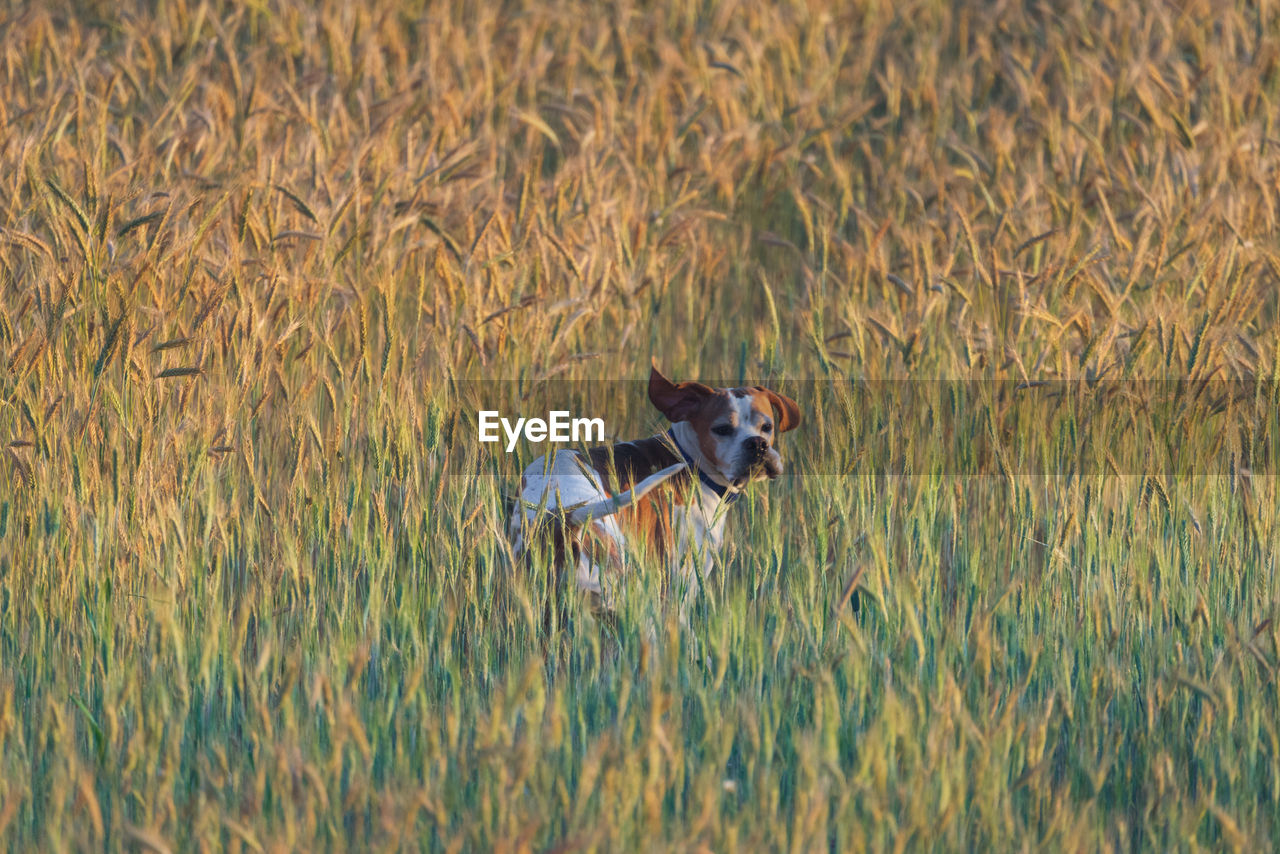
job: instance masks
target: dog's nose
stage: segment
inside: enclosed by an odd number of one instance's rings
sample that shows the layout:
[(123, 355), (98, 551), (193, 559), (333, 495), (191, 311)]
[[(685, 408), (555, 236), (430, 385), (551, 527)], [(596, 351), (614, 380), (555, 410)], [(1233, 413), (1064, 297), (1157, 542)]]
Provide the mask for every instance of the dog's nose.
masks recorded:
[(766, 453), (768, 449), (768, 443), (763, 437), (757, 436), (752, 436), (746, 440), (746, 449), (753, 457), (762, 458)]

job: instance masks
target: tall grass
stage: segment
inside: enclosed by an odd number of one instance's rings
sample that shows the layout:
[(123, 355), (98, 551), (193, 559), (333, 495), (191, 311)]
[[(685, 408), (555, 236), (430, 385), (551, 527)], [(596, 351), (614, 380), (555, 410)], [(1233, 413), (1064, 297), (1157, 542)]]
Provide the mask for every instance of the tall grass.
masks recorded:
[[(1280, 368), (1277, 339), (1280, 9), (1260, 3), (740, 3), (212, 3), (29, 4), (0, 14), (0, 848), (11, 849), (811, 850), (1271, 848), (1280, 838), (1276, 482), (1272, 470), (884, 475), (841, 431), (842, 414), (806, 408), (807, 425), (785, 445), (794, 476), (735, 507), (727, 562), (683, 630), (649, 574), (631, 579), (616, 633), (600, 629), (573, 599), (566, 631), (542, 634), (543, 575), (514, 574), (502, 535), (504, 480), (458, 473), (492, 463), (461, 456), (459, 404), (470, 379), (642, 378), (653, 353), (673, 376), (926, 380), (1261, 380), (1272, 405)], [(888, 443), (904, 461), (932, 453), (932, 437), (902, 430)], [(1145, 440), (1117, 431), (1117, 454)], [(1187, 423), (1191, 442), (1221, 428)], [(861, 609), (840, 606), (852, 578)]]

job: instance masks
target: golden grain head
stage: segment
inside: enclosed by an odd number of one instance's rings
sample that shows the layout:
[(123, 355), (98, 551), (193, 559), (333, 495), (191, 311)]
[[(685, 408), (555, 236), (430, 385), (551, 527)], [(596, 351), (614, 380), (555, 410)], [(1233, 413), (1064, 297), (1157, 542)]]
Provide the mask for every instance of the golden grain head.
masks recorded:
[[(748, 3), (410, 2), (28, 4), (0, 17), (0, 805), (0, 848), (501, 849), (1264, 849), (1280, 836), (1275, 757), (1277, 494), (1272, 470), (1279, 389), (1277, 209), (1280, 10), (1269, 3)], [(689, 630), (673, 619), (654, 573), (625, 579), (626, 604), (610, 629), (573, 599), (561, 634), (541, 633), (552, 577), (513, 571), (501, 516), (509, 471), (462, 441), (473, 379), (508, 380), (513, 400), (548, 381), (640, 377), (651, 354), (688, 376), (821, 378), (835, 389), (786, 452), (797, 478), (748, 503), (734, 552)], [(1180, 381), (1166, 406), (1080, 409), (1065, 388), (1124, 398), (1127, 382)], [(922, 380), (997, 384), (913, 408)], [(1030, 475), (1019, 451), (1080, 464)], [(1153, 472), (1132, 464), (1150, 454), (1177, 463)], [(633, 412), (638, 402), (615, 388), (608, 406)]]

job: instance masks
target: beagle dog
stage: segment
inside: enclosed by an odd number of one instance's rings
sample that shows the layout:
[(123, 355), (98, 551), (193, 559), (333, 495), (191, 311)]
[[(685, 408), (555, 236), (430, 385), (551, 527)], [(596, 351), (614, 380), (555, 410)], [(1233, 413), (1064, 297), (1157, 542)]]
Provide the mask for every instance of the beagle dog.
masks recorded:
[(775, 443), (777, 435), (795, 429), (802, 421), (797, 402), (761, 386), (715, 388), (696, 382), (673, 383), (660, 372), (654, 360), (647, 389), (650, 401), (671, 423), (670, 429), (657, 435), (579, 452), (565, 449), (545, 454), (527, 467), (521, 477), (519, 498), (508, 527), (517, 557), (539, 546), (551, 548), (558, 575), (572, 565), (578, 587), (597, 595), (605, 609), (613, 608), (608, 586), (638, 547), (653, 553), (669, 570), (668, 578), (683, 578), (686, 604), (697, 591), (699, 579), (709, 576), (723, 543), (726, 511), (752, 481), (778, 478), (784, 467)]

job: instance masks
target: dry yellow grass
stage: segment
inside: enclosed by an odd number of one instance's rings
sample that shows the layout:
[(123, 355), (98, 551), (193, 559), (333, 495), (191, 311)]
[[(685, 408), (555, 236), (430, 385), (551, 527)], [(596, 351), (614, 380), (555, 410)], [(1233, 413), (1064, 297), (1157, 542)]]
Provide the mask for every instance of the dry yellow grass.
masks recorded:
[[(1271, 3), (694, 3), (176, 3), (29, 4), (0, 12), (0, 846), (9, 848), (538, 850), (711, 847), (717, 850), (1267, 848), (1279, 837), (1275, 484), (1271, 470), (1117, 476), (880, 479), (827, 411), (789, 451), (799, 471), (854, 474), (801, 479), (744, 510), (743, 544), (695, 629), (711, 667), (694, 665), (675, 629), (655, 648), (630, 628), (614, 640), (581, 630), (548, 652), (531, 609), (492, 607), (505, 572), (498, 480), (461, 477), (459, 400), (469, 379), (640, 378), (653, 353), (676, 375), (1083, 381), (1182, 378), (1260, 385), (1253, 415), (1278, 401), (1280, 10)], [(832, 607), (857, 571), (867, 600), (858, 619)], [(1277, 436), (1274, 414), (1229, 437), (1237, 449)], [(885, 434), (904, 459), (926, 452), (927, 437)], [(1188, 442), (1212, 441), (1221, 428), (1190, 420)], [(1115, 454), (1141, 450), (1140, 437), (1115, 435)]]

